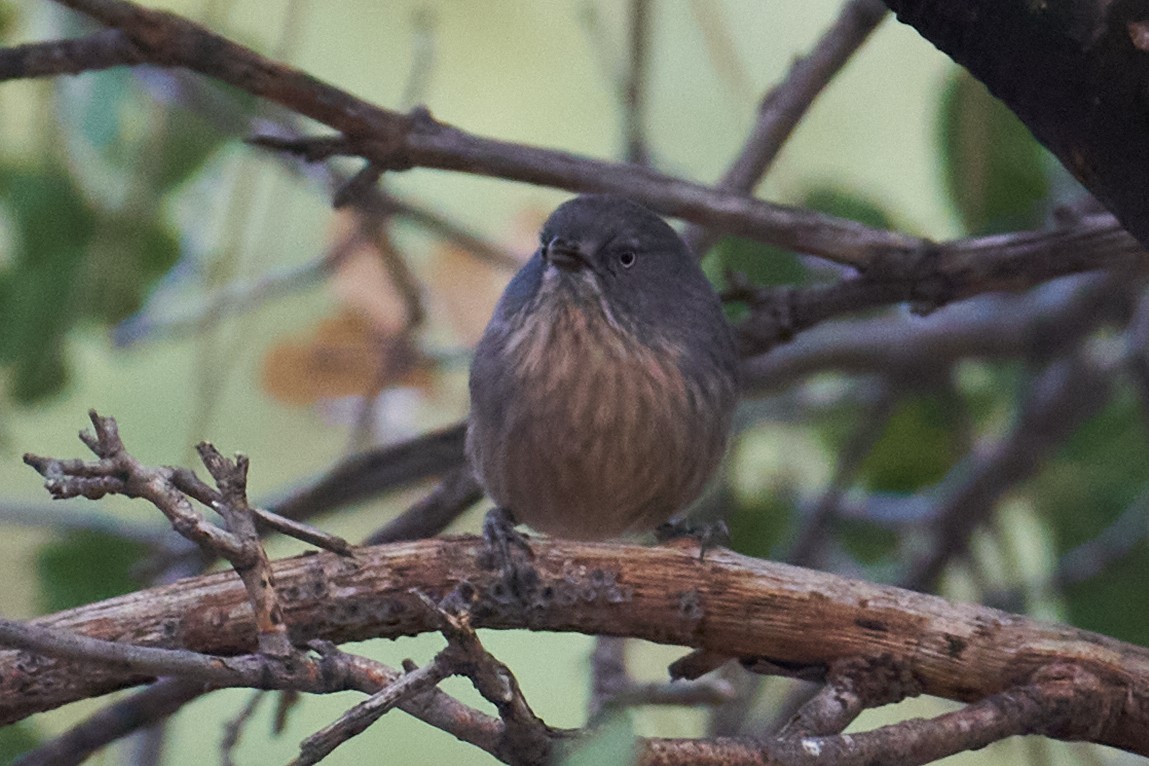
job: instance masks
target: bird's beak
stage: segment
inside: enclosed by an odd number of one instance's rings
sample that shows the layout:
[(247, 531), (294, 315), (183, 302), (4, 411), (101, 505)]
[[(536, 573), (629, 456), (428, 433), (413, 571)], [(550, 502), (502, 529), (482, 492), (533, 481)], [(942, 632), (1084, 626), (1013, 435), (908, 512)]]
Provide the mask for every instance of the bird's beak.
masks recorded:
[(563, 271), (574, 271), (586, 266), (586, 257), (581, 251), (577, 242), (556, 237), (547, 244), (543, 251), (543, 258)]

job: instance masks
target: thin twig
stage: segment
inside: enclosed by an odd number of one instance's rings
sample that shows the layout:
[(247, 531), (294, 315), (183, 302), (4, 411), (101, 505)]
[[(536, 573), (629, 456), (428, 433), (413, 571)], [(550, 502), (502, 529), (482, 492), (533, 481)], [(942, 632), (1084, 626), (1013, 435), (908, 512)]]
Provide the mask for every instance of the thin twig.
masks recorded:
[(127, 65), (139, 64), (147, 60), (120, 29), (105, 29), (77, 38), (28, 44), (0, 49), (0, 80), (69, 75)]
[(418, 436), (398, 444), (383, 446), (350, 456), (340, 461), (319, 478), (281, 500), (271, 502), (268, 509), (287, 518), (302, 520), (318, 513), (360, 501), (386, 491), (408, 486), (455, 469), (464, 464), (464, 443), (466, 424), (462, 422)]
[(887, 387), (896, 383), (890, 382), (869, 411), (865, 413), (861, 422), (840, 451), (831, 481), (809, 514), (803, 519), (796, 538), (787, 554), (787, 561), (800, 566), (815, 565), (828, 536), (830, 526), (837, 514), (842, 499), (869, 454), (884, 432), (885, 427), (894, 411), (897, 398)]
[(649, 165), (649, 159), (645, 136), (646, 102), (646, 83), (649, 58), (649, 44), (651, 20), (651, 0), (630, 0), (629, 12), (629, 55), (622, 95), (624, 131), (624, 156), (627, 161), (639, 165)]
[(421, 591), (413, 592), (437, 618), (438, 628), (449, 644), (440, 654), (455, 672), (467, 676), (476, 690), (497, 709), (504, 726), (500, 752), (502, 757), (512, 763), (544, 763), (550, 760), (555, 739), (563, 734), (549, 727), (531, 709), (513, 673), (483, 647), (471, 624), (471, 614), (462, 591), (456, 590), (441, 603), (437, 603)]
[[(820, 93), (864, 42), (889, 11), (880, 0), (848, 0), (838, 17), (822, 36), (808, 55), (795, 61), (783, 81), (765, 95), (759, 105), (757, 119), (739, 154), (716, 186), (730, 192), (750, 193), (769, 169), (780, 150)], [(714, 234), (699, 226), (691, 225), (684, 232), (684, 239), (700, 257), (714, 244)]]
[(611, 699), (621, 691), (632, 686), (633, 682), (626, 665), (626, 639), (610, 636), (597, 636), (590, 660), (591, 689), (588, 706), (589, 718), (594, 719)]
[(267, 694), (265, 690), (257, 690), (250, 695), (248, 700), (236, 715), (231, 718), (224, 727), (224, 733), (220, 743), (220, 766), (235, 766), (234, 751), (244, 730), (249, 722), (257, 707)]
[(411, 668), (392, 683), (349, 710), (335, 722), (307, 737), (300, 745), (300, 754), (291, 762), (291, 766), (310, 766), (322, 760), (336, 748), (364, 731), (383, 715), (404, 700), (436, 686), (441, 680), (455, 673), (455, 669), (440, 656), (422, 668)]
[(785, 390), (811, 375), (830, 371), (853, 375), (874, 374), (893, 375), (909, 380), (940, 375), (956, 362), (965, 359), (1046, 358), (1063, 352), (1101, 325), (1125, 323), (1129, 315), (1126, 302), (1112, 300), (1113, 284), (1109, 274), (1088, 274), (1046, 284), (1019, 295), (988, 295), (966, 301), (925, 317), (909, 316), (902, 312), (825, 323), (768, 352), (745, 359), (741, 377), (745, 393), (757, 395)]

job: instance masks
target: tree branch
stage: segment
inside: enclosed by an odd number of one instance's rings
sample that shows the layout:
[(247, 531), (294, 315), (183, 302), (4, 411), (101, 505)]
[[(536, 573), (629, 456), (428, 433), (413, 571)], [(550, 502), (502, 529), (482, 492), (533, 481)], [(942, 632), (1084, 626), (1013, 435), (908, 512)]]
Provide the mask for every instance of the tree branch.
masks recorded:
[[(759, 105), (757, 119), (739, 154), (716, 186), (727, 191), (749, 194), (768, 170), (784, 144), (820, 93), (864, 42), (888, 12), (880, 0), (850, 0), (843, 7), (838, 17), (808, 55), (795, 61), (785, 79), (766, 94)], [(690, 226), (684, 233), (684, 238), (701, 257), (713, 243), (712, 234), (697, 226)]]
[(123, 32), (149, 64), (191, 69), (275, 102), (340, 131), (333, 139), (273, 142), (320, 158), (343, 153), (360, 156), (377, 169), (439, 168), (579, 191), (611, 192), (631, 197), (665, 214), (680, 217), (714, 229), (821, 256), (863, 271), (862, 277), (802, 291), (756, 291), (749, 296), (754, 316), (740, 328), (745, 349), (763, 351), (805, 328), (836, 314), (909, 300), (925, 311), (981, 292), (1022, 289), (1061, 275), (1120, 265), (1144, 264), (1144, 250), (1108, 216), (1096, 216), (1068, 229), (959, 240), (939, 245), (917, 237), (874, 229), (847, 220), (770, 203), (667, 176), (636, 165), (611, 163), (565, 153), (483, 138), (435, 121), (424, 110), (404, 115), (372, 105), (293, 68), (281, 65), (173, 14), (145, 9), (124, 0), (59, 0)]
[[(898, 659), (926, 693), (968, 702), (1026, 683), (1051, 664), (1075, 664), (1100, 679), (1117, 700), (1091, 740), (1149, 755), (1149, 651), (1068, 627), (1045, 624), (983, 607), (953, 604), (936, 597), (713, 551), (700, 563), (695, 549), (531, 541), (540, 589), (531, 604), (507, 602), (498, 573), (479, 567), (486, 553), (481, 540), (456, 537), (361, 549), (355, 561), (324, 553), (274, 563), (289, 633), (339, 642), (414, 634), (439, 628), (409, 590), (445, 595), (466, 582), (475, 627), (510, 628), (631, 636), (663, 643), (704, 648), (739, 657), (764, 657), (778, 664), (826, 666), (840, 658), (887, 653)], [(220, 656), (253, 650), (255, 629), (242, 584), (229, 572), (189, 579), (35, 620), (32, 625), (145, 646), (187, 648)], [(137, 673), (0, 651), (0, 722), (12, 722), (35, 712), (146, 680)]]
[(1149, 104), (1144, 84), (1149, 76), (1149, 60), (1146, 56), (1146, 5), (1140, 0), (1096, 3), (1088, 0), (1063, 0), (1052, 5), (1019, 0), (885, 0), (898, 17), (972, 73), (1009, 106), (1035, 135), (1142, 243), (1149, 244), (1149, 144), (1143, 117)]

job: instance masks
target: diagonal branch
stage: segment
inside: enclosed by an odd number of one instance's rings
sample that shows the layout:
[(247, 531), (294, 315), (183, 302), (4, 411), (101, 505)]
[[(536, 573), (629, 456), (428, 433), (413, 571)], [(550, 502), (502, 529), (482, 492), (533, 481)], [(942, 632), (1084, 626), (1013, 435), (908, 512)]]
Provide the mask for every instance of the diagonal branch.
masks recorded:
[[(716, 187), (733, 192), (750, 193), (765, 174), (785, 143), (820, 93), (868, 38), (871, 32), (886, 16), (888, 11), (880, 0), (849, 0), (843, 7), (837, 19), (826, 31), (808, 55), (795, 61), (785, 79), (765, 95), (759, 106), (757, 119), (741, 150)], [(684, 233), (684, 237), (698, 255), (704, 254), (713, 243), (713, 235), (700, 228), (691, 226)]]
[(843, 219), (756, 200), (658, 173), (636, 165), (605, 162), (571, 154), (480, 137), (434, 120), (425, 109), (402, 114), (378, 107), (292, 67), (277, 63), (179, 16), (165, 12), (146, 9), (125, 0), (57, 0), (61, 3), (125, 33), (148, 63), (196, 71), (272, 101), (339, 131), (331, 146), (341, 153), (351, 153), (384, 170), (403, 170), (418, 167), (452, 170), (574, 190), (612, 192), (641, 200), (665, 214), (687, 218), (733, 234), (768, 239), (784, 246), (817, 254), (860, 268), (872, 260), (874, 252), (909, 251), (921, 247), (919, 238), (874, 229)]
[(480, 137), (434, 120), (424, 109), (405, 115), (377, 107), (300, 71), (272, 61), (174, 14), (145, 9), (124, 0), (59, 0), (64, 4), (123, 32), (149, 64), (194, 70), (282, 105), (339, 131), (333, 138), (293, 142), (305, 154), (319, 147), (319, 157), (339, 153), (358, 155), (377, 169), (438, 168), (578, 191), (611, 192), (631, 197), (665, 214), (680, 217), (715, 230), (761, 240), (796, 251), (814, 254), (860, 270), (863, 277), (800, 291), (758, 290), (745, 296), (752, 305), (752, 318), (741, 327), (744, 348), (762, 351), (835, 314), (906, 301), (925, 311), (981, 292), (1022, 289), (1057, 276), (1100, 268), (1144, 264), (1145, 252), (1110, 216), (1096, 216), (1067, 229), (958, 240), (940, 245), (918, 237), (870, 228), (844, 219), (775, 204), (689, 182), (634, 165), (606, 162), (561, 152)]
[(22, 45), (0, 50), (0, 81), (9, 79), (69, 75), (121, 66), (146, 63), (146, 58), (125, 33), (117, 29), (106, 29), (78, 38)]

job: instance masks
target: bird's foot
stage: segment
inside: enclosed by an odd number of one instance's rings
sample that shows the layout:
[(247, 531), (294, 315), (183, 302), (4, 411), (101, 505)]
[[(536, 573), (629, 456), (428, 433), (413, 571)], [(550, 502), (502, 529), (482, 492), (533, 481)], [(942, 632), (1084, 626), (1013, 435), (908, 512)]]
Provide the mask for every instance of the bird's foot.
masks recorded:
[(727, 546), (731, 540), (728, 525), (723, 521), (699, 522), (682, 519), (675, 519), (659, 525), (654, 532), (656, 540), (660, 543), (682, 539), (689, 539), (695, 541), (699, 547), (699, 561), (703, 561), (707, 551), (714, 548)]
[(527, 600), (537, 587), (539, 578), (532, 562), (533, 553), (525, 536), (515, 529), (516, 522), (508, 509), (497, 507), (488, 512), (483, 523), (483, 535), (486, 545), (483, 565), (498, 570), (501, 576), (502, 586), (510, 597), (520, 600)]

